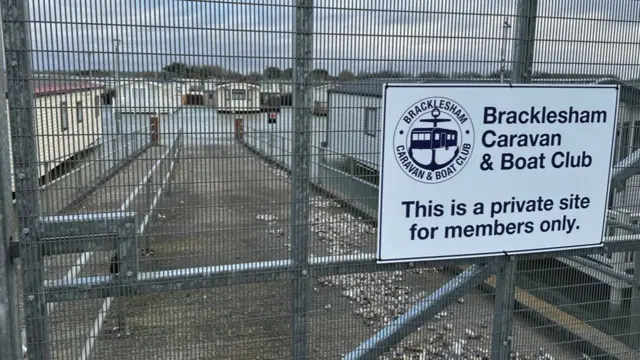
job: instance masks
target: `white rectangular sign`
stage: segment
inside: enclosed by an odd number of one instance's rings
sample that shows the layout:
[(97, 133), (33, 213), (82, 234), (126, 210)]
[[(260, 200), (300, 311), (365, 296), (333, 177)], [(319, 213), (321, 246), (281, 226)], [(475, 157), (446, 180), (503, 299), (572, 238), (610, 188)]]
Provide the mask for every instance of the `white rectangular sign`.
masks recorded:
[(403, 84), (386, 84), (383, 90), (383, 115), (378, 223), (378, 261), (383, 262), (415, 261), (439, 258), (458, 258), (600, 246), (604, 235), (609, 184), (618, 107), (618, 88), (614, 86), (546, 86)]

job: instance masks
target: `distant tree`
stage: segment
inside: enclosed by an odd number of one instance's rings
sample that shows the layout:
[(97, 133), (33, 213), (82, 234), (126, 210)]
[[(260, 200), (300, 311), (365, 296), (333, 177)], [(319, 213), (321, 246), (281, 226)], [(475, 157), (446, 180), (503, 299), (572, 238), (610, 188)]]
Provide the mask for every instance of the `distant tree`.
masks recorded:
[(170, 80), (172, 78), (171, 74), (163, 71), (163, 72), (158, 73), (158, 79), (161, 80)]
[(243, 79), (243, 75), (241, 73), (234, 71), (227, 70), (224, 76), (225, 79), (232, 80), (241, 80)]
[(476, 72), (464, 72), (460, 73), (455, 73), (451, 75), (452, 78), (463, 79), (478, 79), (483, 78), (485, 77), (481, 74)]
[(281, 71), (281, 78), (286, 79), (292, 79), (293, 77), (293, 69), (291, 68), (287, 68)]
[(263, 73), (265, 78), (270, 79), (277, 79), (281, 77), (282, 73), (281, 69), (277, 67), (268, 67), (264, 69)]
[(338, 78), (338, 80), (343, 81), (350, 81), (354, 79), (355, 79), (355, 74), (352, 72), (348, 70), (343, 70), (339, 73)]
[(608, 78), (619, 79), (618, 75), (610, 74), (590, 74), (568, 73), (560, 73), (538, 72), (534, 72), (532, 76), (534, 78), (541, 79), (583, 79), (604, 78)]
[(317, 80), (326, 80), (329, 78), (329, 74), (327, 70), (325, 69), (314, 69), (313, 71), (312, 69), (311, 75), (312, 79)]
[(225, 69), (217, 65), (205, 65), (192, 69), (197, 73), (197, 77), (202, 79), (213, 78), (220, 78), (225, 74)]
[(163, 71), (181, 76), (188, 76), (190, 71), (190, 66), (186, 64), (178, 62), (172, 62), (172, 63), (168, 65), (163, 68)]
[(390, 70), (384, 70), (377, 73), (376, 72), (376, 77), (381, 78), (408, 78), (412, 77), (411, 74)]
[(252, 82), (258, 82), (262, 79), (262, 75), (261, 74), (256, 72), (252, 72), (243, 77), (244, 82), (245, 81)]
[[(496, 70), (496, 71), (490, 73), (487, 77), (493, 79), (499, 79), (501, 74), (501, 72), (500, 70)], [(504, 78), (507, 79), (511, 78), (511, 71), (510, 69), (506, 69), (504, 72)]]
[(359, 72), (356, 77), (360, 79), (366, 79), (375, 77), (376, 76), (372, 73), (368, 72)]
[(397, 71), (389, 70), (384, 70), (376, 72), (363, 72), (358, 74), (357, 77), (361, 79), (384, 78), (393, 78), (391, 79), (400, 78), (410, 78), (414, 77), (411, 74)]
[(445, 79), (450, 77), (446, 74), (445, 74), (438, 72), (422, 72), (417, 75), (417, 78), (426, 79)]

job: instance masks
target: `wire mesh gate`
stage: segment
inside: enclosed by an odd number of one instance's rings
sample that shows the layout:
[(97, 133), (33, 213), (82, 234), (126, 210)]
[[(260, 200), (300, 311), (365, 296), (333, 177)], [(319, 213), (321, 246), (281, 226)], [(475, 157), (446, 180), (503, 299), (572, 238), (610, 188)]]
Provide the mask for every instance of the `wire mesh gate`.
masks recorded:
[[(624, 79), (639, 66), (632, 60), (602, 64), (612, 57), (570, 59), (547, 42), (576, 47), (580, 39), (537, 37), (536, 29), (558, 26), (557, 20), (584, 22), (590, 17), (530, 1), (504, 1), (491, 7), (474, 1), (461, 10), (439, 5), (315, 1), (211, 2), (168, 1), (103, 4), (68, 1), (56, 3), (2, 0), (8, 110), (2, 130), (2, 153), (12, 153), (13, 171), (2, 171), (4, 244), (0, 288), (0, 357), (22, 357), (24, 343), (29, 359), (145, 358), (418, 358), (580, 358), (585, 354), (631, 360), (637, 355), (639, 298), (638, 291), (638, 229), (631, 203), (635, 171), (640, 156), (635, 134), (640, 91), (626, 81), (628, 118), (621, 121), (610, 223), (612, 230), (605, 249), (474, 260), (377, 265), (373, 254), (377, 189), (374, 168), (365, 159), (378, 157), (369, 141), (357, 142), (360, 128), (337, 127), (330, 105), (316, 89), (374, 77), (400, 81), (492, 81), (533, 82), (545, 74), (534, 74), (534, 41), (563, 60), (541, 58), (535, 66), (556, 65), (575, 79), (556, 76), (551, 81), (592, 81), (616, 73)], [(625, 17), (639, 6), (621, 1), (589, 24), (618, 23), (638, 28), (638, 20)], [(617, 57), (637, 50), (638, 39), (623, 29), (614, 38), (591, 40), (592, 44), (619, 45)], [(343, 152), (321, 145), (331, 130), (355, 133)], [(457, 40), (469, 54), (442, 53)], [(327, 103), (329, 118), (313, 111), (316, 102)], [(352, 119), (371, 107), (354, 101)], [(362, 130), (374, 139), (377, 130), (371, 123)], [(134, 143), (126, 139), (140, 133), (150, 135)], [(436, 16), (429, 28), (422, 23), (427, 15)], [(9, 158), (3, 157), (2, 170), (11, 169)], [(11, 239), (13, 214), (18, 234)], [(56, 206), (73, 196), (72, 206)], [(505, 59), (513, 42), (513, 59)]]

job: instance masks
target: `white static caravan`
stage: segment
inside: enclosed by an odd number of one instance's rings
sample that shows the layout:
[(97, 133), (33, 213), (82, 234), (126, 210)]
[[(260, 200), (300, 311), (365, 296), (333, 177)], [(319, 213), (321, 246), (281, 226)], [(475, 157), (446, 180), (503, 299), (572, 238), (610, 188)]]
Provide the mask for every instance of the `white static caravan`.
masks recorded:
[(183, 88), (184, 88), (183, 84), (175, 82), (168, 82), (163, 84), (165, 94), (168, 107), (172, 107), (174, 111), (182, 106)]
[(260, 112), (260, 86), (251, 84), (239, 82), (234, 82), (218, 85), (215, 90), (215, 100), (214, 105), (219, 112), (235, 112), (239, 113)]
[(116, 86), (118, 95), (116, 105), (123, 114), (170, 114), (174, 112), (180, 104), (176, 95), (177, 92), (176, 85), (171, 83), (163, 83), (148, 81), (131, 81)]
[(326, 116), (328, 112), (328, 91), (336, 87), (336, 84), (323, 84), (314, 87), (313, 90), (313, 111), (315, 115)]
[(203, 105), (211, 107), (216, 107), (217, 105), (216, 93), (218, 88), (221, 85), (213, 81), (206, 81), (203, 85)]
[(326, 139), (327, 145), (331, 151), (338, 153), (366, 167), (377, 171), (379, 153), (381, 112), (382, 100), (382, 81), (367, 80), (361, 82), (343, 85), (327, 91), (328, 112), (326, 126)]
[[(101, 107), (101, 97), (104, 89), (102, 85), (88, 82), (48, 79), (34, 80), (34, 111), (36, 126), (36, 136), (39, 167), (39, 177), (44, 176), (54, 168), (78, 153), (95, 147), (103, 133)], [(11, 173), (13, 174), (13, 158), (12, 146), (9, 151)], [(15, 177), (11, 176), (13, 192), (15, 189)]]
[(269, 94), (278, 95), (284, 95), (291, 94), (293, 90), (293, 84), (291, 80), (279, 79), (269, 79), (263, 80), (260, 84), (260, 88), (261, 92)]

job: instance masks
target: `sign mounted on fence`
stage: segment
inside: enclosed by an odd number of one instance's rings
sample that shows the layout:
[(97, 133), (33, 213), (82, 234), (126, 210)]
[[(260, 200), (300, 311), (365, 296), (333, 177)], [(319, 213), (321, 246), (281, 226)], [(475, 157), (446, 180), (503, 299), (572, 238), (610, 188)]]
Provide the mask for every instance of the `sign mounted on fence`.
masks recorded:
[(384, 88), (378, 224), (378, 261), (395, 262), (508, 254), (601, 246), (604, 231), (618, 103), (618, 88), (614, 86), (538, 86), (402, 84), (386, 84)]

